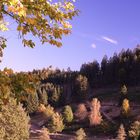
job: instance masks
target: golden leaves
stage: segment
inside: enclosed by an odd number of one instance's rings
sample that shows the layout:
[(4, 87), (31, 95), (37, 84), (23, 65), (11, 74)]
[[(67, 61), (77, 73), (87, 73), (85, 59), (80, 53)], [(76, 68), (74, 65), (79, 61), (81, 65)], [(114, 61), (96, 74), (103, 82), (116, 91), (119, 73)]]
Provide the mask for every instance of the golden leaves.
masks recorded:
[(27, 18), (25, 19), (27, 23), (28, 24), (35, 25), (36, 23), (36, 19), (32, 18)]
[(7, 28), (8, 22), (3, 21), (5, 20), (0, 20), (0, 31), (7, 31), (9, 29)]
[[(2, 0), (1, 4), (4, 5), (3, 8), (0, 8), (0, 13), (3, 21), (3, 14), (7, 14), (7, 15), (12, 17), (18, 24), (17, 29), (17, 31), (21, 33), (20, 36), (24, 45), (25, 46), (34, 47), (35, 43), (31, 40), (26, 40), (25, 37), (26, 35), (31, 34), (39, 38), (42, 44), (47, 43), (49, 43), (58, 47), (62, 46), (62, 44), (60, 41), (61, 38), (62, 40), (62, 36), (65, 35), (69, 34), (71, 31), (72, 26), (69, 21), (73, 19), (72, 18), (78, 14), (78, 12), (75, 8), (73, 2), (75, 0), (66, 0), (63, 2), (58, 2), (54, 3), (50, 0), (41, 0), (37, 1), (31, 0)], [(4, 31), (8, 29), (6, 25), (7, 24), (0, 24), (0, 29)]]
[(34, 48), (35, 44), (32, 40), (29, 40), (23, 39), (22, 42), (24, 45), (24, 46), (28, 46), (32, 48)]
[(22, 3), (21, 4), (20, 0), (10, 0), (9, 3), (10, 4), (6, 6), (8, 6), (8, 12), (12, 12), (13, 14), (17, 14), (19, 16), (26, 16), (26, 7), (24, 7)]

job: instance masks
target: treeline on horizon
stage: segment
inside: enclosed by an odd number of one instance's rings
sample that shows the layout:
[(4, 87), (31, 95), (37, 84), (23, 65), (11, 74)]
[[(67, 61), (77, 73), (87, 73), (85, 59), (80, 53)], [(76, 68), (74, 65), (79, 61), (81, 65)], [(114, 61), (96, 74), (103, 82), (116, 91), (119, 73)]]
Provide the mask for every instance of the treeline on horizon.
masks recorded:
[(136, 86), (140, 85), (140, 47), (139, 45), (133, 50), (128, 49), (126, 50), (123, 49), (119, 54), (115, 53), (113, 56), (108, 59), (106, 55), (103, 58), (101, 64), (95, 61), (82, 65), (80, 71), (71, 71), (70, 68), (66, 71), (58, 69), (53, 70), (51, 67), (45, 69), (39, 70), (34, 70), (31, 72), (24, 72), (14, 73), (12, 69), (8, 69), (6, 68), (2, 71), (0, 71), (0, 91), (4, 99), (11, 96), (17, 99), (17, 102), (22, 102), (28, 113), (32, 113), (36, 111), (40, 103), (45, 105), (49, 104), (54, 107), (57, 107), (63, 105), (69, 104), (75, 101), (81, 102), (89, 97), (89, 94), (94, 91), (95, 88), (113, 87), (117, 86), (121, 87), (122, 85), (131, 86)]
[(100, 64), (99, 62), (95, 60), (95, 61), (83, 64), (82, 65), (80, 69), (80, 71), (71, 71), (69, 67), (67, 71), (61, 71), (58, 69), (56, 69), (55, 73), (50, 75), (49, 78), (44, 79), (43, 81), (45, 82), (50, 81), (57, 84), (62, 84), (68, 82), (73, 82), (76, 76), (80, 74), (80, 75), (85, 76), (88, 80), (89, 86), (92, 88), (106, 87), (127, 85), (128, 86), (136, 86), (140, 84), (140, 45), (137, 45), (133, 50), (129, 49), (126, 50), (122, 49), (122, 50), (119, 54), (115, 53), (114, 54), (112, 57), (108, 58), (107, 55), (105, 55)]

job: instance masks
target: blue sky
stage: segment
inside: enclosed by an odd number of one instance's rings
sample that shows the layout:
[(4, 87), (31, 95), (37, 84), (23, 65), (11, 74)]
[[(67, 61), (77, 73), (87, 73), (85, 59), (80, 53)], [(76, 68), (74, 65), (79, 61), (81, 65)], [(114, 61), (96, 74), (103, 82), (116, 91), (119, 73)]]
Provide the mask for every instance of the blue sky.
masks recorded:
[(0, 33), (1, 36), (2, 34), (8, 38), (8, 47), (4, 51), (4, 56), (0, 65), (0, 69), (3, 69), (5, 67), (11, 68), (16, 71), (26, 71), (34, 69), (40, 69), (45, 68), (51, 65), (55, 68), (56, 67), (62, 69), (66, 69), (70, 66), (72, 70), (79, 70), (81, 65), (86, 62), (86, 63), (91, 62), (96, 59), (100, 62), (102, 58), (105, 54), (109, 57), (113, 55), (114, 52), (120, 52), (124, 47), (125, 49), (129, 48), (133, 49), (136, 45), (140, 43), (140, 0), (77, 0), (75, 4), (76, 8), (80, 10), (79, 16), (74, 18), (75, 19), (71, 22), (73, 26), (72, 34), (63, 38), (62, 43), (63, 41), (63, 47), (59, 48), (47, 44), (42, 46), (38, 39), (35, 39), (36, 43), (36, 48), (32, 49), (24, 47), (19, 39), (18, 40), (17, 34), (12, 25), (10, 25), (10, 30), (6, 33)]

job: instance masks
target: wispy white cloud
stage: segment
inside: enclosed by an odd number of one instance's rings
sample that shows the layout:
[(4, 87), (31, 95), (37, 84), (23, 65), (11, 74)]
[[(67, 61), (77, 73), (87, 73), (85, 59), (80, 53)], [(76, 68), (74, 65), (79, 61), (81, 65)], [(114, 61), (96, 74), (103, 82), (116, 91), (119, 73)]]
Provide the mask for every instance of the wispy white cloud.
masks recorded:
[(109, 37), (105, 36), (100, 37), (104, 40), (108, 41), (110, 43), (117, 45), (118, 43), (118, 41)]
[(97, 47), (96, 44), (92, 43), (91, 47), (95, 49)]

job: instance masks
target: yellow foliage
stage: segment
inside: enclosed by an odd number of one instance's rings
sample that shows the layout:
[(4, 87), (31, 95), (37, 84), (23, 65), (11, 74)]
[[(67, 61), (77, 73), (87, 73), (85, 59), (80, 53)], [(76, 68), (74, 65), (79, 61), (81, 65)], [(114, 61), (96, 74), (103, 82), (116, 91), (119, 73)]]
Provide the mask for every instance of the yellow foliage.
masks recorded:
[(128, 99), (124, 99), (123, 101), (122, 108), (122, 115), (127, 116), (128, 116), (130, 111), (129, 100)]
[[(63, 35), (65, 35), (69, 34), (72, 27), (72, 25), (68, 22), (73, 19), (72, 18), (78, 14), (78, 11), (76, 10), (72, 0), (66, 0), (62, 2), (53, 2), (50, 0), (41, 0), (37, 1), (31, 0), (1, 0), (0, 7), (0, 13), (1, 13), (0, 17), (0, 21), (4, 21), (4, 15), (10, 16), (13, 20), (17, 22), (17, 31), (21, 33), (20, 36), (22, 39), (22, 43), (26, 46), (33, 47), (35, 46), (34, 42), (31, 41), (33, 40), (26, 40), (25, 36), (29, 33), (31, 33), (39, 38), (42, 44), (47, 43), (49, 43), (58, 47), (62, 46), (62, 44), (60, 40), (61, 39)], [(6, 25), (7, 25), (5, 21), (4, 23), (0, 23), (0, 30), (5, 31), (8, 29)]]
[(9, 29), (7, 28), (8, 22), (3, 21), (5, 20), (0, 20), (0, 30), (3, 31), (7, 31)]
[(41, 112), (45, 112), (46, 108), (44, 105), (45, 104), (40, 104), (38, 108), (38, 111)]

